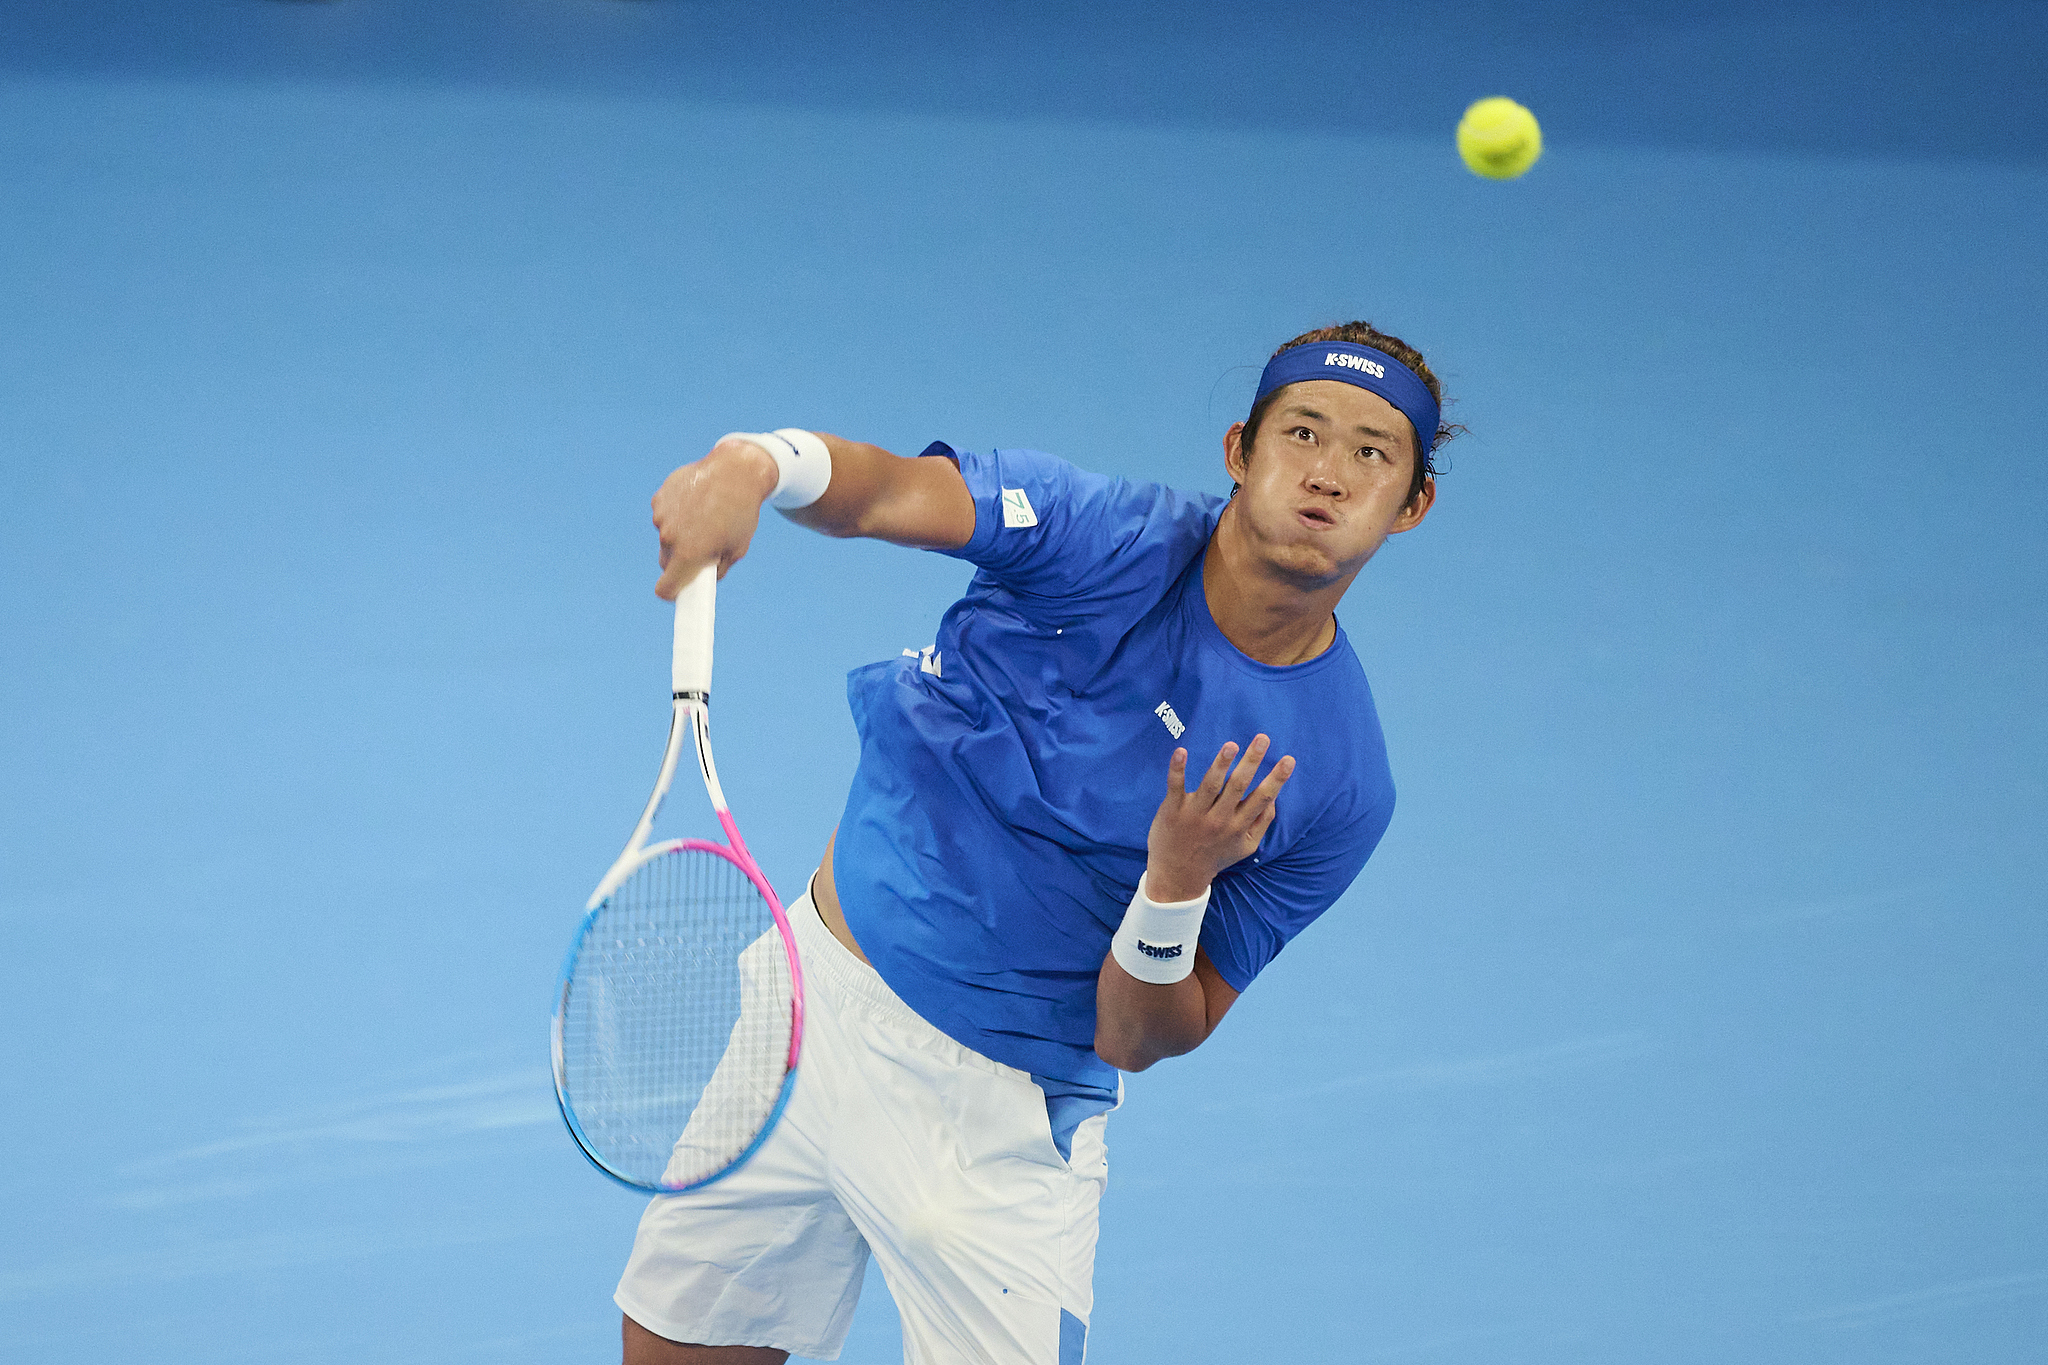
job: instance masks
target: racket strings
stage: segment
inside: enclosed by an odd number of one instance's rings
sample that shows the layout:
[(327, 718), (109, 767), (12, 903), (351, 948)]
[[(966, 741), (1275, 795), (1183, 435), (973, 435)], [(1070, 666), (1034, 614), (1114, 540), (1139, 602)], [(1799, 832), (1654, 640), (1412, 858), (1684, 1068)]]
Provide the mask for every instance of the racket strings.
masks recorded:
[(591, 917), (563, 996), (564, 1094), (586, 1143), (605, 1165), (636, 1183), (676, 1188), (696, 1183), (726, 1168), (746, 1150), (774, 1111), (788, 1067), (793, 989), (784, 948), (766, 900), (740, 868), (716, 853), (688, 848), (656, 856), (637, 870)]

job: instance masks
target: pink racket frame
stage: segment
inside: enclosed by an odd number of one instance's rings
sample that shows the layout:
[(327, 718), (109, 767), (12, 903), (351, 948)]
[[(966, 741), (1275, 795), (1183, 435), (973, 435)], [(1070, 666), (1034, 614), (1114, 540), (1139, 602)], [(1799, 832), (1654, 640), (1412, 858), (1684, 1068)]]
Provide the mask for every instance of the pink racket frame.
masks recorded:
[[(779, 1120), (789, 1096), (802, 1049), (805, 993), (800, 957), (783, 903), (748, 849), (729, 810), (715, 766), (709, 735), (709, 701), (716, 588), (716, 565), (704, 567), (677, 595), (672, 666), (673, 713), (670, 731), (655, 788), (627, 844), (586, 902), (583, 928), (587, 928), (599, 907), (631, 874), (656, 857), (684, 850), (712, 853), (739, 868), (766, 901), (783, 944), (791, 978), (791, 1034), (783, 1087), (773, 1111), (752, 1144), (721, 1171), (685, 1186), (645, 1186), (626, 1179), (599, 1160), (582, 1133), (566, 1093), (561, 1010), (558, 1003), (553, 1030), (553, 1057), (558, 1103), (579, 1146), (603, 1174), (633, 1187), (675, 1193), (704, 1186), (739, 1168), (756, 1151)], [(649, 845), (646, 839), (671, 787), (686, 727), (691, 736), (708, 797), (728, 843), (698, 839), (676, 839)], [(580, 929), (563, 976), (566, 984), (584, 930)]]

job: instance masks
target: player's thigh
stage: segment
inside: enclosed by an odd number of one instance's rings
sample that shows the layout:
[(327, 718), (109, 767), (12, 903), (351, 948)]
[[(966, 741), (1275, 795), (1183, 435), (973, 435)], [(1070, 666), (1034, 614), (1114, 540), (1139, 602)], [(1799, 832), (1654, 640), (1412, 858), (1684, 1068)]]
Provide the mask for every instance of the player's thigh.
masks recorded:
[(869, 1248), (836, 1197), (820, 1183), (776, 1187), (778, 1139), (797, 1135), (778, 1132), (748, 1166), (701, 1190), (652, 1200), (644, 1214), (613, 1302), (635, 1322), (668, 1341), (769, 1346), (807, 1356), (831, 1358), (849, 1327), (869, 1257)]
[(623, 1317), (623, 1365), (781, 1365), (788, 1360), (788, 1352), (772, 1348), (745, 1346), (706, 1346), (670, 1341), (646, 1329), (629, 1317)]
[(1100, 1199), (1107, 1178), (1101, 1114), (1083, 1123), (1070, 1160), (1055, 1150), (1040, 1089), (1015, 1071), (996, 1075), (964, 1067), (919, 1094), (899, 1089), (877, 1099), (874, 1138), (859, 1161), (842, 1161), (838, 1174), (842, 1199), (872, 1249), (899, 1309), (908, 1361), (1040, 1365), (1077, 1360), (1092, 1308), (1092, 1273)]
[[(832, 1185), (827, 1150), (839, 1141), (839, 1074), (846, 1069), (841, 1009), (828, 979), (809, 985), (804, 1053), (783, 1118), (749, 1160), (725, 1176), (695, 1190), (649, 1201), (613, 1301), (655, 1340), (645, 1348), (654, 1352), (662, 1342), (738, 1346), (821, 1359), (835, 1357), (849, 1327), (870, 1254)], [(816, 938), (829, 937), (803, 897), (791, 918), (808, 915)], [(766, 1356), (703, 1356), (708, 1360), (780, 1359)]]

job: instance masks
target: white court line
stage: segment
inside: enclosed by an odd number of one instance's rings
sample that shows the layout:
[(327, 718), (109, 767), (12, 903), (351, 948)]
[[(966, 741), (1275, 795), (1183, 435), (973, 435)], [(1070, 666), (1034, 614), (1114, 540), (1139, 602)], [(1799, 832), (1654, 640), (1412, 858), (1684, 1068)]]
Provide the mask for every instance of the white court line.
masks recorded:
[(2048, 1292), (2048, 1270), (1951, 1283), (1895, 1295), (1845, 1304), (1795, 1315), (1789, 1320), (1799, 1322), (1853, 1324), (1860, 1320), (1873, 1320), (2028, 1296)]

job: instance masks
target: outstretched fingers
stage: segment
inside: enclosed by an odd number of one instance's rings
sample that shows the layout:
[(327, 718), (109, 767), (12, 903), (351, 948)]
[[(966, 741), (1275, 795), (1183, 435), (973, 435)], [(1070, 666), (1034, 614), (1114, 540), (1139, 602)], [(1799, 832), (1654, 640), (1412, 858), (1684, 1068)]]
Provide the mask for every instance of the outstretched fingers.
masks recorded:
[(1290, 778), (1296, 766), (1296, 760), (1290, 754), (1279, 759), (1258, 786), (1245, 799), (1245, 807), (1255, 809), (1263, 806), (1268, 820), (1280, 791)]
[(1270, 746), (1269, 737), (1262, 733), (1257, 735), (1245, 749), (1242, 757), (1231, 774), (1225, 790), (1230, 800), (1241, 800), (1246, 790), (1251, 784)]
[(1277, 796), (1295, 770), (1295, 760), (1290, 756), (1283, 756), (1253, 791), (1248, 794), (1236, 808), (1235, 815), (1242, 829), (1246, 855), (1256, 849), (1277, 815)]
[(1238, 754), (1238, 745), (1234, 742), (1227, 742), (1221, 747), (1205, 773), (1198, 787), (1189, 791), (1188, 795), (1200, 795), (1212, 804), (1223, 791), (1231, 771), (1231, 764)]
[(1177, 748), (1170, 758), (1167, 779), (1167, 795), (1169, 799), (1187, 795), (1185, 780), (1188, 752), (1185, 748)]
[(1247, 794), (1270, 748), (1270, 738), (1261, 732), (1241, 752), (1236, 741), (1227, 742), (1220, 748), (1197, 787), (1190, 789), (1183, 786), (1186, 764), (1186, 749), (1177, 749), (1169, 765), (1169, 793), (1204, 798), (1203, 805), (1227, 804), (1233, 807), (1249, 801), (1271, 802), (1294, 770), (1295, 762), (1291, 756), (1283, 757), (1257, 789)]
[(1176, 748), (1169, 761), (1167, 790), (1148, 834), (1147, 895), (1181, 901), (1198, 894), (1218, 873), (1254, 853), (1275, 817), (1277, 797), (1297, 767), (1292, 756), (1282, 756), (1261, 781), (1257, 776), (1271, 749), (1270, 736), (1259, 734), (1247, 746), (1228, 741), (1220, 748), (1193, 789), (1187, 787), (1188, 750)]

